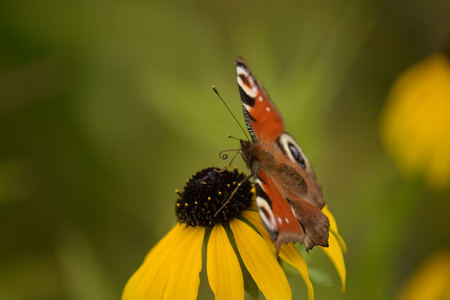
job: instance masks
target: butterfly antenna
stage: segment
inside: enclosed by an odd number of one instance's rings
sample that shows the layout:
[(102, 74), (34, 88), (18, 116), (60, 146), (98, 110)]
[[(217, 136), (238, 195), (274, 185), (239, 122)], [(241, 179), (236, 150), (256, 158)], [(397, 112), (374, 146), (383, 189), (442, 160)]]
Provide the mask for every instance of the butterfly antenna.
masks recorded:
[(212, 86), (212, 88), (214, 91), (218, 96), (229, 112), (235, 120), (237, 124), (238, 124), (245, 136), (246, 136), (247, 140), (250, 140), (247, 134), (242, 126), (233, 113), (227, 104), (223, 99), (215, 87), (216, 86)]
[(241, 141), (241, 139), (235, 137), (228, 134), (227, 133), (227, 138), (235, 139), (236, 140)]

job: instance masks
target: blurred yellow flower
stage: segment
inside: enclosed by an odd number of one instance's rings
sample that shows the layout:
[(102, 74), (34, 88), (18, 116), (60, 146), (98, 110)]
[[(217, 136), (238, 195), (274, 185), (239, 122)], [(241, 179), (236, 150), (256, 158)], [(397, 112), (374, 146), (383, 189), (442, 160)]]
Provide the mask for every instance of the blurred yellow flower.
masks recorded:
[(396, 161), (404, 174), (408, 176), (422, 173), (428, 185), (435, 190), (444, 190), (450, 186), (450, 63), (448, 55), (443, 53), (438, 53), (427, 58), (421, 62), (413, 66), (402, 74), (394, 85), (389, 95), (381, 117), (381, 137), (388, 151)]
[(413, 276), (406, 284), (397, 296), (396, 300), (431, 300), (450, 299), (450, 249), (446, 249), (434, 253), (424, 261), (422, 266), (420, 266)]
[[(179, 221), (173, 228), (149, 253), (140, 267), (127, 282), (121, 300), (166, 299), (196, 299), (200, 282), (199, 275), (202, 269), (202, 245), (205, 244), (206, 252), (206, 268), (209, 284), (217, 299), (244, 299), (245, 283), (242, 268), (246, 269), (266, 299), (292, 299), (291, 290), (285, 274), (278, 261), (278, 257), (295, 267), (299, 272), (307, 286), (309, 300), (314, 299), (313, 287), (309, 277), (307, 264), (293, 243), (283, 244), (277, 257), (274, 245), (256, 210), (251, 183), (246, 181), (225, 207), (236, 207), (240, 202), (246, 205), (232, 211), (237, 214), (232, 218), (228, 216), (229, 211), (217, 215), (227, 216), (220, 220), (216, 220), (214, 211), (221, 207), (220, 203), (215, 203), (216, 209), (203, 216), (197, 214), (205, 199), (208, 205), (217, 200), (207, 194), (212, 191), (219, 192), (221, 202), (226, 201), (237, 183), (245, 176), (239, 171), (218, 173), (210, 168), (197, 173), (188, 181), (188, 185), (178, 201), (176, 210)], [(321, 247), (335, 265), (342, 283), (341, 292), (345, 289), (346, 272), (343, 254), (346, 250), (345, 244), (338, 232), (336, 222), (326, 206), (322, 209), (330, 221), (329, 247)], [(195, 206), (190, 209), (186, 209), (194, 202)]]

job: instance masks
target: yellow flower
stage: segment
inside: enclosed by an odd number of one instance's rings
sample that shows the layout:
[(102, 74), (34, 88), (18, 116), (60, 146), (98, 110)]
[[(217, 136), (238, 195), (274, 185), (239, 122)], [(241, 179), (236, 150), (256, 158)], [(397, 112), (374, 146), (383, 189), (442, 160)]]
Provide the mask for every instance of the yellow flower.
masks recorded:
[[(209, 284), (217, 299), (244, 299), (246, 284), (242, 271), (247, 270), (254, 282), (267, 299), (292, 299), (291, 290), (285, 274), (278, 261), (278, 256), (298, 270), (307, 286), (309, 300), (314, 298), (313, 287), (309, 277), (307, 264), (293, 243), (283, 244), (277, 257), (274, 245), (258, 214), (254, 203), (252, 186), (249, 181), (244, 182), (228, 204), (222, 208), (222, 204), (226, 202), (236, 186), (245, 176), (235, 168), (233, 172), (227, 171), (218, 174), (212, 167), (197, 173), (190, 179), (183, 193), (177, 191), (180, 196), (176, 206), (176, 212), (179, 222), (151, 250), (140, 267), (127, 282), (121, 300), (166, 299), (196, 299), (200, 282), (199, 274), (202, 270), (202, 245), (205, 244), (206, 252), (206, 268)], [(323, 210), (330, 220), (329, 247), (321, 247), (335, 265), (342, 282), (342, 292), (345, 288), (345, 266), (343, 256), (345, 245), (337, 230), (336, 222), (326, 206)]]
[(406, 284), (397, 296), (396, 299), (401, 300), (418, 300), (425, 299), (429, 300), (450, 299), (450, 249), (445, 249), (434, 253), (430, 257), (425, 260), (423, 264)]
[(431, 56), (407, 70), (397, 80), (390, 93), (381, 118), (381, 135), (386, 148), (399, 165), (404, 174), (409, 176), (422, 173), (428, 185), (437, 190), (442, 190), (449, 187), (450, 181), (450, 62), (447, 54), (440, 53)]

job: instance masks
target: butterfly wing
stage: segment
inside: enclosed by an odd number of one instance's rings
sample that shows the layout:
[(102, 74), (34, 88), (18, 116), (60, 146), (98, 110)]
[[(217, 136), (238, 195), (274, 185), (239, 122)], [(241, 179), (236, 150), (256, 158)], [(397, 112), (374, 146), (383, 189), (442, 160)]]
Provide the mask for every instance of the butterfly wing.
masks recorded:
[(245, 121), (254, 143), (255, 142), (261, 141), (272, 142), (284, 132), (284, 123), (279, 113), (262, 86), (252, 74), (244, 61), (240, 58), (236, 60), (236, 66), (237, 80), (241, 97)]
[(261, 219), (268, 230), (275, 245), (278, 251), (282, 243), (286, 243), (291, 241), (303, 243), (305, 238), (304, 231), (301, 225), (296, 218), (292, 211), (289, 203), (285, 199), (283, 195), (276, 185), (272, 178), (264, 171), (261, 168), (255, 178), (256, 201)]
[(308, 251), (315, 245), (328, 246), (328, 236), (329, 220), (320, 210), (325, 204), (322, 197), (321, 187), (317, 182), (313, 171), (306, 157), (291, 136), (284, 132), (284, 123), (280, 114), (260, 83), (252, 74), (243, 59), (237, 59), (236, 64), (237, 79), (241, 97), (246, 125), (252, 137), (253, 143), (244, 141), (241, 142), (244, 159), (255, 177), (256, 199), (260, 216), (265, 226), (269, 232), (278, 251), (282, 243), (286, 243), (290, 241), (304, 243)]
[(256, 201), (261, 219), (271, 236), (274, 243), (278, 250), (282, 243), (293, 242), (305, 243), (306, 251), (317, 245), (328, 246), (328, 235), (329, 221), (327, 217), (322, 213), (321, 209), (325, 203), (321, 195), (309, 181), (308, 177), (297, 168), (287, 156), (279, 156), (278, 161), (266, 150), (264, 145), (253, 145), (254, 153), (256, 163), (251, 166), (255, 179)]

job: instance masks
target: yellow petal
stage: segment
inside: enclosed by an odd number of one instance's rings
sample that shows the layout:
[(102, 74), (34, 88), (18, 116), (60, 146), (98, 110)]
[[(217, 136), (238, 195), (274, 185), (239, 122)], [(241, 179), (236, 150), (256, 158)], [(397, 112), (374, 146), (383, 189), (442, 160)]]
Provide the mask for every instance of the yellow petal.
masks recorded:
[[(430, 159), (428, 167), (426, 171), (426, 179), (428, 184), (433, 188), (438, 191), (444, 191), (450, 184), (450, 139), (442, 138), (435, 143), (438, 143), (433, 150), (433, 152), (430, 156)], [(446, 111), (450, 113), (450, 108)], [(450, 126), (447, 126), (448, 130), (450, 130)]]
[(327, 247), (320, 247), (326, 254), (330, 259), (334, 265), (338, 273), (341, 280), (341, 292), (345, 291), (346, 273), (345, 263), (344, 260), (342, 251), (337, 238), (331, 233), (328, 240), (329, 246)]
[[(314, 293), (313, 286), (309, 278), (309, 274), (307, 265), (299, 251), (292, 242), (288, 244), (284, 244), (281, 246), (279, 255), (283, 260), (292, 265), (297, 269), (305, 282), (307, 288), (308, 296), (308, 300), (314, 299)], [(275, 251), (275, 247), (272, 242), (269, 234), (263, 224), (257, 212), (244, 211), (242, 215), (255, 226), (262, 235), (267, 242), (271, 245), (272, 251)], [(333, 218), (334, 224), (335, 222)]]
[(127, 282), (122, 296), (122, 300), (166, 299), (196, 299), (200, 282), (199, 275), (201, 268), (201, 250), (205, 229), (201, 227), (195, 228), (191, 227), (187, 227), (183, 224), (176, 224), (172, 230), (161, 240), (155, 246), (146, 257), (143, 263)]
[(314, 300), (314, 293), (313, 286), (309, 278), (309, 274), (307, 265), (304, 259), (298, 250), (292, 242), (289, 243), (282, 245), (280, 249), (280, 257), (288, 263), (294, 266), (299, 272), (305, 282), (307, 288), (308, 296), (308, 300)]
[(227, 235), (225, 230), (222, 225), (216, 225), (212, 230), (208, 243), (207, 250), (207, 273), (210, 286), (215, 295), (215, 300), (244, 299), (244, 286), (243, 275), (236, 254), (233, 249)]
[(347, 252), (347, 248), (345, 242), (338, 232), (337, 224), (334, 217), (333, 216), (329, 210), (327, 205), (325, 205), (322, 209), (322, 211), (328, 218), (330, 222), (330, 226), (329, 231), (333, 233), (337, 239), (341, 248), (343, 253), (345, 254)]
[(269, 245), (274, 253), (276, 251), (275, 247), (267, 230), (262, 222), (258, 212), (254, 211), (245, 210), (244, 212), (243, 210), (242, 216), (248, 220), (252, 225), (254, 225)]
[(381, 135), (387, 149), (394, 158), (405, 175), (409, 176), (419, 173), (424, 174), (427, 182), (431, 187), (440, 190), (448, 188), (450, 181), (450, 143), (447, 137), (450, 127), (450, 119), (448, 115), (450, 108), (450, 63), (446, 54), (438, 53), (427, 58), (411, 67), (398, 77), (390, 92), (383, 111), (381, 121)]
[(163, 254), (172, 255), (174, 247), (182, 236), (185, 228), (178, 224), (158, 242), (147, 255), (143, 263), (127, 282), (122, 296), (122, 300), (143, 299), (149, 298), (153, 295), (156, 297), (162, 297), (163, 293), (163, 287), (168, 278), (169, 274), (166, 267), (167, 263), (167, 257)]
[(239, 252), (246, 267), (267, 300), (274, 299), (281, 300), (288, 299), (292, 299), (291, 290), (284, 272), (278, 263), (272, 250), (264, 239), (248, 225), (244, 222), (236, 219), (229, 223), (234, 235)]
[(414, 300), (425, 299), (429, 300), (448, 299), (450, 298), (450, 252), (448, 249), (441, 251), (435, 253), (427, 259), (424, 263), (417, 271), (401, 291), (395, 299), (402, 300)]
[(202, 266), (202, 247), (205, 230), (204, 227), (189, 227), (185, 229), (189, 232), (180, 243), (172, 257), (171, 268), (171, 275), (164, 294), (164, 299), (196, 299), (200, 282), (200, 274)]
[[(432, 135), (432, 140), (430, 144), (430, 150), (428, 162), (425, 166), (426, 170), (426, 178), (429, 185), (437, 190), (444, 190), (450, 183), (450, 140), (448, 137), (448, 133), (450, 130), (450, 119), (448, 115), (450, 111), (450, 78), (446, 78), (445, 82), (437, 83), (432, 87), (433, 89), (429, 94), (424, 105), (428, 106), (429, 110), (428, 115), (429, 113), (428, 119), (422, 120), (422, 123), (428, 124), (427, 136)], [(448, 73), (447, 77), (450, 77), (450, 69), (446, 71)]]
[(325, 205), (322, 209), (322, 211), (328, 218), (330, 222), (330, 225), (329, 229), (333, 231), (338, 232), (337, 223), (335, 220), (335, 219), (329, 210), (327, 205)]
[(252, 201), (251, 205), (248, 209), (248, 210), (253, 211), (258, 211), (258, 207), (257, 206), (256, 201)]

